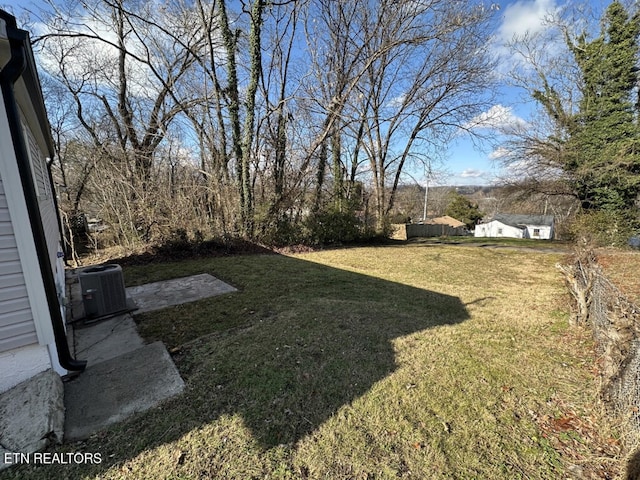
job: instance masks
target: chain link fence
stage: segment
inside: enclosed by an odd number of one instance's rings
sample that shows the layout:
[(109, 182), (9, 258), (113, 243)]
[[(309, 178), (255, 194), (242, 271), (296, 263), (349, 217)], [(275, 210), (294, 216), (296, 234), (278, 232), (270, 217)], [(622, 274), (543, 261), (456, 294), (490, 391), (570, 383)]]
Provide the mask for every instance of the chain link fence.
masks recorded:
[(569, 262), (558, 266), (564, 275), (567, 286), (575, 301), (573, 308), (573, 323), (587, 325), (593, 330), (593, 335), (599, 357), (600, 393), (603, 400), (621, 419), (626, 425), (630, 443), (637, 444), (640, 439), (640, 308), (613, 284), (602, 270), (592, 250), (585, 249), (576, 253)]

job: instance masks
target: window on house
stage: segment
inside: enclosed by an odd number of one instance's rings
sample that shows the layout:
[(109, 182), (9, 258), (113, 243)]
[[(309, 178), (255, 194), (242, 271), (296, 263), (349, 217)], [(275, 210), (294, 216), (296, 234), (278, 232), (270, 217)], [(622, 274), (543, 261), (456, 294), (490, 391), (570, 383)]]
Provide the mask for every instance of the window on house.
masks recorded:
[(537, 229), (533, 229), (533, 237), (540, 237), (540, 229), (539, 229), (535, 228)]
[(498, 228), (498, 232), (497, 230), (498, 235), (502, 235), (503, 234), (503, 230), (502, 228)]

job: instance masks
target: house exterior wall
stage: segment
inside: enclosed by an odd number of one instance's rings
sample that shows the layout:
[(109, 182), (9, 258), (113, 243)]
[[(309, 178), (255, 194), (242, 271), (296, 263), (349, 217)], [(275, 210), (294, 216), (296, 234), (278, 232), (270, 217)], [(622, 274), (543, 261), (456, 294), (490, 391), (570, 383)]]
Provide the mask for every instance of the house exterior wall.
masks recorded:
[(527, 225), (526, 229), (525, 238), (538, 239), (551, 239), (553, 236), (553, 227), (546, 225)]
[[(3, 374), (0, 383), (0, 393), (42, 371), (52, 368), (61, 375), (68, 373), (59, 364), (52, 322), (28, 213), (3, 96), (0, 94), (0, 178), (2, 189), (0, 196), (0, 370)], [(52, 189), (49, 181), (44, 156), (40, 153), (48, 150), (40, 144), (45, 140), (29, 92), (23, 80), (19, 78), (14, 89), (20, 110), (22, 127), (29, 153), (47, 240), (49, 260), (57, 273), (60, 292), (64, 291), (64, 270), (57, 257), (59, 246), (59, 236)]]
[[(12, 150), (2, 148), (0, 152), (0, 204), (0, 352), (5, 352), (12, 349), (38, 343), (37, 331), (32, 312), (18, 244), (15, 233), (14, 224), (18, 219), (12, 218), (5, 185), (9, 176), (9, 162), (16, 161)], [(0, 145), (11, 145), (6, 116), (3, 107), (0, 111)], [(5, 106), (0, 96), (0, 106)]]
[(476, 225), (474, 233), (475, 238), (476, 237), (512, 238), (523, 238), (523, 230), (521, 229), (504, 224), (495, 220), (490, 222)]
[[(47, 264), (59, 266), (56, 276), (64, 292), (64, 271), (57, 254), (60, 236), (52, 188), (43, 152), (51, 156), (53, 149), (40, 86), (27, 32), (18, 29), (14, 17), (0, 9), (0, 405), (0, 435), (3, 441), (0, 452), (31, 453), (46, 446), (52, 440), (51, 433), (62, 439), (64, 420), (63, 384), (59, 376), (67, 373), (59, 361), (73, 369), (75, 361), (70, 362), (61, 320), (58, 316), (53, 279)], [(20, 77), (15, 81), (14, 68), (20, 68)], [(8, 465), (0, 458), (0, 470)], [(61, 346), (60, 357), (57, 347)]]
[(55, 209), (52, 197), (52, 188), (49, 181), (46, 164), (46, 158), (35, 137), (34, 133), (29, 126), (23, 113), (22, 122), (22, 126), (27, 144), (37, 195), (47, 242), (49, 258), (53, 268), (55, 268), (55, 256), (58, 244), (58, 228)]
[[(56, 208), (53, 197), (55, 193), (50, 181), (44, 152), (46, 147), (42, 138), (38, 139), (27, 123), (26, 116), (22, 113), (23, 130), (25, 135), (37, 193), (39, 206), (47, 243), (48, 258), (55, 276), (59, 300), (65, 297), (65, 275), (63, 258), (61, 254), (62, 250)], [(65, 319), (63, 302), (60, 302), (63, 310), (63, 317)]]

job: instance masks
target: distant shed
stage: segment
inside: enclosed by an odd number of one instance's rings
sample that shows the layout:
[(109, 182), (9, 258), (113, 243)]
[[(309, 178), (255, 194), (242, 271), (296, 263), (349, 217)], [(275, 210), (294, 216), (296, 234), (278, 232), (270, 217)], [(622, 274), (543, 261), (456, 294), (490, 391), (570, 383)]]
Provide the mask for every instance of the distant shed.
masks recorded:
[(406, 239), (418, 237), (462, 236), (469, 234), (465, 224), (449, 216), (444, 216), (428, 220), (423, 223), (413, 224), (403, 224), (394, 226), (395, 232), (393, 238), (402, 239)]

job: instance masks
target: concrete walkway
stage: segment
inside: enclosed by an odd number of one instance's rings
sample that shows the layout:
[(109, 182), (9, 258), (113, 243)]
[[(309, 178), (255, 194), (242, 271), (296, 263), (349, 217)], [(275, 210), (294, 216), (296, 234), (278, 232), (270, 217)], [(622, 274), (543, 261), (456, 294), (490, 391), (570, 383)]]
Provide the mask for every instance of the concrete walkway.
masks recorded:
[(208, 274), (202, 274), (189, 277), (180, 278), (126, 288), (127, 296), (133, 300), (137, 308), (134, 314), (143, 313), (189, 302), (195, 301), (213, 296), (237, 291), (237, 289)]
[[(103, 320), (87, 322), (83, 320), (82, 296), (76, 272), (69, 272), (67, 280), (71, 300), (70, 317), (73, 327), (68, 329), (69, 343), (76, 359), (88, 361), (86, 370), (64, 384), (66, 416), (64, 429), (65, 440), (72, 441), (85, 439), (112, 424), (123, 420), (134, 414), (154, 407), (163, 401), (181, 393), (184, 388), (184, 383), (164, 345), (160, 341), (147, 345), (139, 335), (130, 312)], [(138, 307), (133, 313), (147, 312), (230, 292), (236, 289), (207, 274), (127, 288), (127, 297)]]

